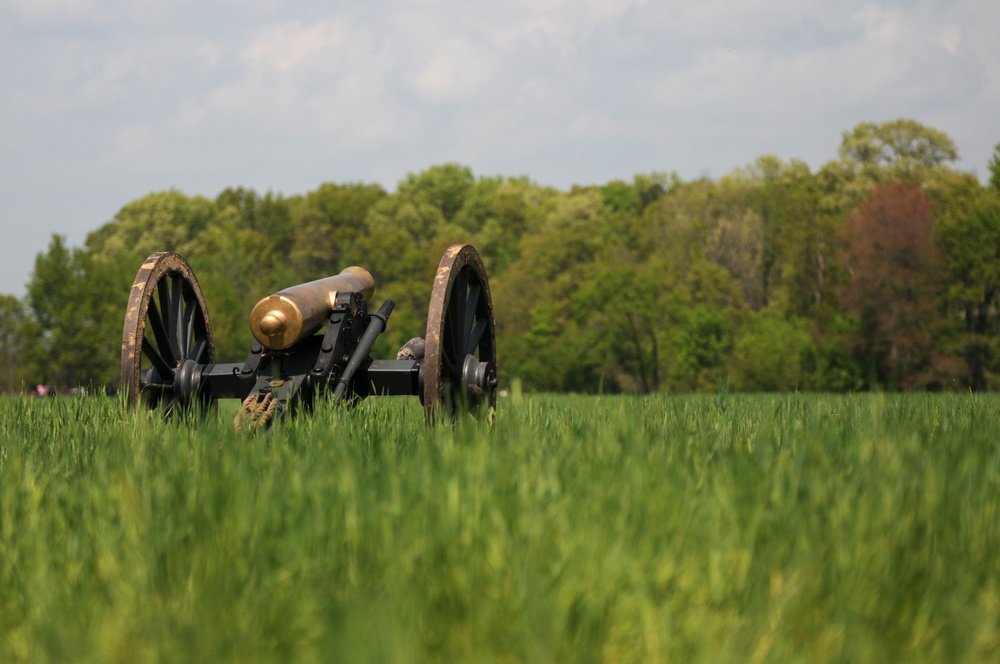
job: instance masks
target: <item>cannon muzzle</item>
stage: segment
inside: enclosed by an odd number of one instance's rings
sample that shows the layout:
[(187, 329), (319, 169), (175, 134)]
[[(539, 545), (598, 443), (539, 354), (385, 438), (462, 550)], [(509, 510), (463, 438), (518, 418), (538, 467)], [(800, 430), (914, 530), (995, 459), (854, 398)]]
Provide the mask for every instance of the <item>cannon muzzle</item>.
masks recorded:
[(264, 298), (257, 303), (251, 312), (250, 325), (253, 337), (265, 347), (272, 350), (283, 350), (312, 334), (321, 327), (335, 306), (338, 293), (361, 292), (366, 301), (373, 297), (375, 286), (373, 276), (364, 268), (353, 266), (343, 270), (340, 274), (287, 288)]

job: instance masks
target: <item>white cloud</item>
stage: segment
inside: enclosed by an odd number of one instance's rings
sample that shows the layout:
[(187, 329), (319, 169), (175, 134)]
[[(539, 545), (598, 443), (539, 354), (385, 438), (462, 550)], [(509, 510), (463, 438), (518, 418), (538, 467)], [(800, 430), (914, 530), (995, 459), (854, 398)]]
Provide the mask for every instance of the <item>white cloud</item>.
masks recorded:
[[(0, 169), (6, 193), (3, 221), (31, 217), (44, 240), (50, 232), (68, 232), (74, 240), (112, 216), (118, 207), (147, 191), (175, 186), (210, 195), (229, 184), (303, 192), (328, 179), (377, 180), (390, 186), (407, 172), (458, 159), (478, 172), (520, 174), (557, 186), (629, 177), (636, 172), (677, 169), (683, 177), (724, 172), (766, 153), (803, 158), (815, 166), (835, 156), (841, 132), (861, 121), (913, 117), (952, 134), (968, 163), (981, 170), (1000, 135), (999, 3), (994, 0), (846, 0), (657, 2), (652, 0), (486, 0), (482, 2), (387, 0), (347, 5), (313, 0), (0, 0), (0, 58), (11, 65), (0, 70)], [(0, 259), (3, 268), (44, 248), (36, 245)], [(0, 293), (16, 288), (2, 273)], [(103, 217), (80, 217), (83, 210), (103, 210)], [(20, 266), (22, 283), (31, 267)]]
[(65, 20), (93, 13), (100, 6), (100, 0), (7, 0), (6, 4), (19, 16), (24, 19), (32, 22), (37, 21), (53, 19)]
[(346, 31), (342, 21), (338, 19), (329, 19), (315, 24), (304, 25), (296, 21), (282, 23), (262, 31), (241, 53), (241, 57), (248, 65), (255, 66), (271, 67), (283, 72), (288, 72), (303, 66), (309, 66), (324, 55), (336, 50), (344, 45)]
[(463, 38), (454, 38), (439, 46), (426, 64), (413, 76), (411, 88), (425, 102), (436, 104), (460, 102), (475, 104), (476, 99), (495, 78), (495, 65), (487, 49), (476, 45)]
[(957, 55), (959, 46), (963, 40), (961, 30), (956, 26), (952, 25), (947, 27), (932, 39), (945, 48), (951, 55)]
[[(692, 114), (710, 119), (724, 117), (731, 123), (742, 118), (751, 128), (775, 113), (783, 116), (793, 113), (815, 115), (839, 111), (852, 116), (868, 111), (884, 114), (888, 108), (890, 117), (900, 116), (926, 105), (945, 104), (965, 99), (980, 79), (973, 63), (953, 56), (914, 20), (899, 11), (883, 11), (871, 6), (853, 15), (859, 30), (855, 38), (830, 44), (821, 43), (786, 54), (767, 42), (747, 48), (702, 49), (691, 66), (648, 72), (655, 80), (651, 97), (662, 111), (669, 113), (686, 109)], [(879, 114), (870, 119), (890, 119)]]

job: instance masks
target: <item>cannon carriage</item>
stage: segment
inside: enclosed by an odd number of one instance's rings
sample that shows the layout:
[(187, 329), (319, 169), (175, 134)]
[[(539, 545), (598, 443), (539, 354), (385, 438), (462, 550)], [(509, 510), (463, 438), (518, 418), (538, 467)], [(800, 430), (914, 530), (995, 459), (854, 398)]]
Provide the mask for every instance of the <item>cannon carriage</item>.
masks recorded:
[(393, 359), (371, 359), (370, 354), (376, 338), (385, 330), (395, 304), (388, 299), (373, 313), (368, 309), (376, 288), (372, 275), (362, 267), (350, 267), (333, 276), (284, 289), (260, 300), (250, 314), (251, 345), (246, 360), (238, 364), (217, 362), (210, 319), (200, 286), (191, 267), (175, 252), (152, 253), (139, 270), (132, 287), (123, 328), (121, 372), (122, 389), (129, 406), (144, 406), (170, 413), (214, 405), (218, 399), (235, 398), (242, 402), (235, 424), (240, 429), (268, 428), (276, 420), (312, 409), (322, 394), (334, 401), (355, 401), (372, 396), (408, 395), (420, 397), (428, 423), (454, 419), (460, 411), (493, 413), (496, 406), (497, 380), (495, 325), (488, 279), (481, 258), (473, 246), (457, 244), (446, 250), (437, 268), (429, 306), (425, 337), (410, 340)]

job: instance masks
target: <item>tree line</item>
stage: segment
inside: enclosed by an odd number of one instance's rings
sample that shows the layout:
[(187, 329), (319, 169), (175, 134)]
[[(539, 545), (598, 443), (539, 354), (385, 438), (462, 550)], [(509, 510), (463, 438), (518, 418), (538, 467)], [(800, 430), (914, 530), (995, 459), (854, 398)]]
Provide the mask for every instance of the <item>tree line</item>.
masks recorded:
[(155, 192), (129, 203), (76, 248), (57, 235), (38, 256), (24, 299), (0, 295), (0, 392), (16, 392), (39, 382), (65, 388), (117, 384), (122, 327), (130, 285), (145, 256), (154, 251), (175, 250), (190, 262), (205, 293), (220, 361), (241, 361), (249, 348), (248, 312), (259, 298), (286, 286), (333, 274), (350, 265), (363, 265), (376, 277), (376, 300), (392, 296), (398, 305), (373, 355), (388, 358), (407, 338), (423, 334), (435, 267), (445, 248), (455, 242), (473, 243), (483, 256), (493, 290), (502, 383), (518, 380), (528, 390), (595, 392), (853, 390), (988, 390), (1000, 387), (1000, 342), (997, 299), (1000, 294), (1000, 144), (989, 161), (989, 183), (952, 167), (959, 155), (950, 136), (909, 119), (862, 124), (844, 133), (838, 156), (814, 172), (804, 162), (764, 156), (721, 177), (690, 180), (660, 172), (562, 191), (519, 177), (478, 177), (466, 166), (449, 162), (407, 176), (393, 193), (374, 183), (327, 183), (301, 196), (229, 187), (213, 199), (173, 191)]

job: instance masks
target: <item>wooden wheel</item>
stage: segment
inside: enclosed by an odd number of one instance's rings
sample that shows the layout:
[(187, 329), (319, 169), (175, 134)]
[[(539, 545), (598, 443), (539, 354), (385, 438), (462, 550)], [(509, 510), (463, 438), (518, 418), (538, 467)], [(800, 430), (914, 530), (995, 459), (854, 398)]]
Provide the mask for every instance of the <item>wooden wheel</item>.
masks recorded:
[(199, 286), (192, 269), (179, 255), (167, 251), (149, 255), (137, 274), (131, 290), (123, 331), (121, 373), (122, 387), (129, 405), (134, 406), (141, 402), (152, 408), (160, 408), (166, 413), (189, 406), (197, 392), (198, 366), (214, 363), (215, 351), (207, 309)]
[(447, 250), (439, 263), (431, 296), (425, 341), (426, 346), (423, 370), (423, 401), (428, 422), (432, 424), (441, 419), (454, 419), (462, 408), (476, 413), (485, 410), (490, 417), (496, 411), (497, 365), (494, 315), (487, 276), (479, 253), (470, 245), (455, 244)]

